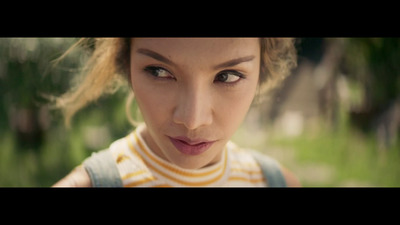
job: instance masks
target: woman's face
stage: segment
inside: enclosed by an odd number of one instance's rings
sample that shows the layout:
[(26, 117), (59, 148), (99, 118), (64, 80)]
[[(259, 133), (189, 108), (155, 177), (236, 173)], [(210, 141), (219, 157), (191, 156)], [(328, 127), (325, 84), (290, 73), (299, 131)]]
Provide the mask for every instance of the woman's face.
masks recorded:
[(260, 63), (260, 46), (258, 38), (139, 38), (133, 40), (131, 51), (131, 81), (136, 100), (147, 127), (142, 134), (146, 142), (155, 154), (168, 161), (182, 168), (191, 169), (201, 168), (218, 162), (221, 158), (222, 152), (226, 144), (242, 122), (250, 106), (255, 94), (259, 77)]

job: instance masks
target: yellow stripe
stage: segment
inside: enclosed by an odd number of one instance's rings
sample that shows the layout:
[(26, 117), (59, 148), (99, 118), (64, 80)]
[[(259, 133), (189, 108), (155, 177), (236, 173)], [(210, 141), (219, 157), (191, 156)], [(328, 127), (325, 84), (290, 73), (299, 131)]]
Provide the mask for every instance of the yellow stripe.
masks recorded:
[[(149, 168), (153, 170), (159, 174), (177, 183), (178, 183), (189, 186), (201, 186), (210, 184), (216, 181), (222, 177), (224, 173), (222, 173), (218, 176), (213, 179), (207, 181), (201, 182), (188, 182), (180, 180), (177, 179), (161, 171), (154, 167), (150, 164), (146, 164)], [(224, 164), (223, 171), (225, 170), (226, 166), (227, 157), (225, 154), (225, 159)], [(136, 152), (136, 151), (133, 145), (130, 145), (131, 150)], [(224, 153), (227, 154), (227, 151)]]
[(117, 158), (116, 160), (117, 164), (118, 164), (122, 162), (127, 159), (131, 159), (123, 153), (120, 153)]
[[(179, 180), (159, 170), (151, 165), (148, 165), (151, 169), (163, 176), (173, 181), (184, 185), (191, 186), (203, 186), (208, 185), (220, 179), (224, 174), (225, 173), (222, 173), (216, 177), (210, 180), (205, 181), (201, 182), (188, 182), (181, 180)], [(225, 171), (226, 159), (225, 157), (224, 168), (223, 168)]]
[(129, 183), (126, 185), (123, 186), (125, 187), (133, 187), (146, 183), (156, 180), (155, 179), (154, 177), (149, 177), (147, 178), (146, 178), (142, 180), (136, 181)]
[[(131, 134), (126, 137), (126, 139), (127, 143), (130, 150), (134, 155), (144, 163), (142, 158), (139, 154), (134, 147), (134, 146), (131, 139)], [(155, 180), (154, 176), (150, 178), (147, 178), (142, 180), (129, 183), (126, 185), (123, 186), (127, 187), (132, 187), (140, 185)], [(142, 174), (148, 171), (141, 170), (136, 172), (130, 173), (121, 178), (124, 180), (125, 180), (134, 176)]]
[(153, 187), (159, 188), (164, 187), (172, 187), (170, 185), (166, 184), (161, 184), (152, 186)]
[(255, 171), (257, 170), (248, 170), (241, 168), (231, 168), (231, 171), (236, 172), (241, 172), (249, 174), (253, 174), (256, 175), (261, 174), (263, 173), (259, 170)]
[(123, 180), (125, 180), (133, 177), (136, 176), (149, 172), (144, 170), (140, 170), (132, 173), (129, 173), (123, 176), (122, 179)]
[(249, 162), (241, 162), (232, 160), (232, 166), (242, 167), (253, 168), (260, 168), (258, 164), (257, 163)]
[(233, 177), (229, 177), (228, 180), (229, 181), (241, 181), (253, 183), (258, 183), (263, 182), (266, 180), (263, 178), (255, 179), (251, 179), (243, 177), (231, 176)]
[(130, 135), (126, 137), (128, 145), (129, 148), (134, 155), (138, 158), (142, 160), (142, 158), (139, 154), (135, 149), (131, 139), (130, 136)]
[[(146, 155), (148, 157), (153, 161), (155, 162), (166, 169), (184, 176), (195, 177), (200, 177), (209, 175), (213, 173), (214, 173), (222, 167), (220, 166), (219, 166), (212, 170), (202, 173), (197, 174), (193, 174), (183, 171), (177, 170), (176, 168), (169, 166), (171, 165), (166, 164), (163, 162), (154, 157), (150, 154), (148, 153), (146, 148), (145, 147), (141, 142), (139, 138), (137, 136), (135, 131), (134, 135), (135, 139), (139, 146)], [(224, 167), (225, 169), (225, 164)]]

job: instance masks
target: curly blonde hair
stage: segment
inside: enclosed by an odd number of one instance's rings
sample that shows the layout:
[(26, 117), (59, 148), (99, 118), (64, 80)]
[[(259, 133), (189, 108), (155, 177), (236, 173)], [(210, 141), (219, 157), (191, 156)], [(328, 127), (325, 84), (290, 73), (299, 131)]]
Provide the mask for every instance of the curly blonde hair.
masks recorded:
[[(130, 38), (97, 38), (93, 39), (87, 38), (83, 38), (66, 51), (57, 61), (59, 61), (75, 48), (80, 46), (83, 47), (87, 46), (94, 41), (94, 50), (87, 62), (83, 70), (82, 79), (78, 82), (67, 92), (61, 96), (54, 98), (52, 102), (56, 109), (61, 109), (64, 115), (66, 127), (69, 127), (71, 120), (75, 113), (90, 103), (98, 99), (105, 94), (112, 94), (128, 81), (130, 85), (130, 48), (133, 42)], [(278, 85), (284, 78), (290, 74), (291, 69), (297, 66), (297, 56), (294, 38), (260, 38), (261, 59), (259, 83), (259, 95), (264, 94)], [(136, 126), (138, 124), (131, 118), (129, 108), (134, 97), (131, 91), (127, 101), (126, 108), (127, 116), (132, 125)]]

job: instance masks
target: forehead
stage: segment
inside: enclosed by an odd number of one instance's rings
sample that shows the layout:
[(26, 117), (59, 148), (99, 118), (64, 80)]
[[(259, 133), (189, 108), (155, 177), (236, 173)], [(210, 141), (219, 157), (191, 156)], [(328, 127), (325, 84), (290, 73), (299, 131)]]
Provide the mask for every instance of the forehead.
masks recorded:
[(229, 58), (237, 56), (249, 55), (251, 54), (257, 56), (260, 51), (259, 38), (135, 38), (133, 42), (133, 49), (146, 48), (156, 51), (162, 54), (167, 54), (167, 57), (172, 57), (172, 58), (180, 56), (190, 57), (215, 58)]

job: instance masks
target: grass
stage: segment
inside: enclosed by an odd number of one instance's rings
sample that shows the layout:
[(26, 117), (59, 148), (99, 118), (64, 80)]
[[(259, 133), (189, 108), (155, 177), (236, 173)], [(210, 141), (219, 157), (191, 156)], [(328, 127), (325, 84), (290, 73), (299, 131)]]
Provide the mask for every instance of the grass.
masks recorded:
[[(330, 130), (325, 130), (318, 132), (318, 134), (305, 133), (297, 137), (291, 138), (285, 138), (281, 136), (270, 137), (268, 140), (268, 145), (283, 148), (294, 149), (295, 161), (300, 165), (314, 164), (323, 165), (333, 169), (334, 173), (330, 179), (323, 182), (307, 182), (303, 183), (304, 186), (327, 186), (331, 187), (344, 186), (392, 187), (396, 187), (400, 186), (400, 156), (399, 151), (400, 147), (399, 142), (387, 150), (379, 150), (374, 136), (370, 134), (364, 134), (347, 126), (336, 131)], [(314, 168), (318, 171), (318, 166)], [(313, 179), (304, 179), (308, 181)]]
[(312, 129), (305, 129), (302, 134), (292, 137), (285, 136), (272, 127), (254, 128), (254, 123), (246, 120), (232, 138), (238, 145), (243, 146), (261, 151), (275, 158), (292, 171), (300, 180), (303, 186), (310, 187), (400, 187), (400, 145), (399, 141), (387, 149), (379, 149), (375, 135), (371, 133), (365, 133), (353, 128), (350, 124), (348, 117), (344, 110), (339, 114), (338, 123), (334, 126), (328, 126), (325, 121), (319, 121), (317, 126)]

